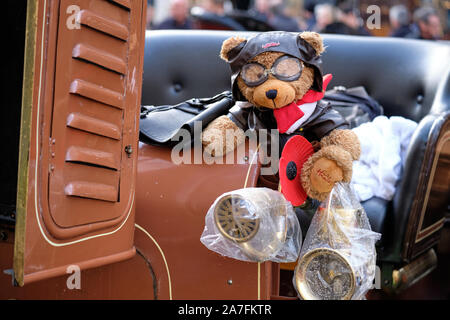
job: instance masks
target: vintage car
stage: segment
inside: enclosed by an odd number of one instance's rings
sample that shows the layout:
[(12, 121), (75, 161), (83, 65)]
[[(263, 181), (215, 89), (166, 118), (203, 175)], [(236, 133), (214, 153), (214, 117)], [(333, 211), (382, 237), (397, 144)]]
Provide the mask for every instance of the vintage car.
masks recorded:
[[(141, 105), (175, 104), (193, 97), (209, 97), (230, 88), (230, 70), (218, 55), (222, 41), (237, 32), (223, 31), (145, 31), (145, 1), (111, 0), (48, 1), (40, 0), (17, 5), (7, 12), (18, 36), (9, 61), (10, 87), (3, 119), (2, 133), (5, 153), (2, 159), (0, 230), (0, 299), (297, 299), (296, 293), (292, 291), (293, 266), (271, 262), (251, 263), (223, 257), (207, 249), (200, 241), (207, 210), (218, 196), (231, 190), (264, 185), (259, 175), (258, 151), (249, 146), (242, 161), (237, 164), (175, 164), (170, 160), (171, 148), (139, 142), (139, 115)], [(334, 74), (333, 85), (352, 86), (362, 85), (383, 105), (386, 115), (399, 115), (417, 121), (419, 125), (411, 141), (402, 178), (393, 201), (373, 198), (364, 203), (373, 230), (383, 234), (377, 246), (377, 263), (381, 271), (379, 285), (386, 291), (393, 292), (409, 286), (430, 272), (437, 265), (436, 250), (442, 235), (448, 233), (445, 221), (449, 203), (450, 145), (450, 48), (447, 44), (406, 40), (323, 35), (327, 50), (323, 57), (323, 69)], [(79, 282), (70, 286), (77, 271), (81, 270)]]

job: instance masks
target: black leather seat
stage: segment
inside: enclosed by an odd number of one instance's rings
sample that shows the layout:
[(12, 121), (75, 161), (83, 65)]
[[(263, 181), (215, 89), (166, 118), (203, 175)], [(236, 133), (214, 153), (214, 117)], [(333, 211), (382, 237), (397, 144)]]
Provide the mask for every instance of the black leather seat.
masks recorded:
[[(338, 85), (349, 87), (362, 85), (383, 107), (387, 116), (398, 115), (420, 122), (419, 127), (412, 139), (405, 166), (402, 180), (399, 185), (394, 199), (390, 202), (379, 198), (373, 198), (363, 204), (367, 212), (373, 229), (383, 233), (382, 249), (379, 258), (395, 263), (407, 260), (404, 255), (405, 234), (409, 219), (413, 201), (417, 201), (417, 189), (428, 138), (432, 125), (441, 117), (450, 117), (450, 90), (449, 69), (450, 46), (445, 44), (414, 40), (333, 35), (323, 35), (326, 51), (323, 55), (323, 73), (332, 73), (334, 77), (328, 88)], [(149, 105), (175, 104), (193, 97), (209, 97), (230, 88), (230, 71), (228, 65), (219, 58), (221, 44), (226, 38), (240, 34), (247, 37), (253, 33), (240, 33), (224, 31), (149, 31), (146, 35), (146, 44), (142, 104)]]

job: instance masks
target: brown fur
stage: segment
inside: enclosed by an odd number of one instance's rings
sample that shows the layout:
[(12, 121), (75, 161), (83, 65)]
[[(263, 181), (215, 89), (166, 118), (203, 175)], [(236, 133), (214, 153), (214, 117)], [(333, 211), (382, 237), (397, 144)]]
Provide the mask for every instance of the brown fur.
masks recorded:
[(225, 40), (222, 45), (221, 49), (220, 56), (223, 60), (228, 61), (228, 54), (230, 51), (232, 49), (237, 46), (241, 43), (247, 40), (246, 39), (241, 37), (236, 36), (238, 37), (233, 37)]
[[(224, 115), (212, 121), (205, 129), (202, 134), (202, 143), (205, 149), (210, 155), (214, 157), (223, 155), (233, 150), (245, 140), (245, 136), (243, 131), (232, 122), (228, 117)], [(227, 137), (227, 133), (229, 134), (233, 133), (233, 137)], [(216, 139), (219, 140), (221, 139), (221, 141), (216, 141)]]
[(301, 182), (304, 189), (309, 197), (316, 199), (320, 201), (324, 201), (328, 195), (329, 192), (319, 192), (313, 189), (310, 182), (310, 177), (312, 173), (313, 164), (322, 157), (335, 161), (338, 167), (342, 168), (343, 177), (342, 181), (347, 182), (351, 182), (352, 172), (352, 156), (346, 151), (340, 147), (331, 145), (323, 148), (319, 151), (313, 154), (304, 164), (302, 168), (301, 177)]
[(319, 33), (306, 31), (302, 33), (301, 32), (300, 37), (307, 41), (316, 51), (319, 55), (323, 53), (325, 50), (321, 36), (318, 34)]
[(329, 146), (330, 145), (334, 145), (339, 146), (351, 154), (353, 160), (358, 160), (360, 156), (361, 150), (359, 140), (356, 134), (351, 130), (333, 130), (329, 135), (322, 138), (321, 143), (321, 147)]
[[(302, 169), (301, 178), (302, 185), (309, 197), (324, 201), (330, 192), (319, 192), (312, 187), (311, 178), (314, 173), (314, 181), (321, 182), (318, 177), (326, 177), (325, 183), (319, 188), (326, 190), (332, 186), (329, 181), (340, 180), (350, 182), (352, 174), (352, 160), (358, 159), (360, 154), (360, 147), (358, 137), (350, 130), (335, 130), (321, 140), (320, 145), (321, 149), (311, 156), (305, 163)], [(238, 88), (246, 99), (251, 103), (256, 106), (274, 109), (283, 107), (302, 98), (311, 87), (314, 79), (314, 72), (312, 68), (303, 65), (303, 70), (299, 79), (291, 82), (278, 80), (272, 75), (262, 84), (256, 87), (247, 87), (239, 75), (237, 82)], [(243, 132), (226, 116), (222, 116), (211, 122), (202, 134), (203, 144), (206, 151), (213, 155), (217, 156), (222, 154), (214, 154), (216, 149), (223, 147), (223, 154), (233, 150), (246, 139)], [(324, 52), (323, 41), (319, 34), (312, 32), (304, 32), (298, 35), (308, 42), (316, 51), (318, 55)], [(253, 58), (250, 62), (257, 62), (270, 69), (277, 58), (284, 54), (279, 52), (264, 52)], [(246, 39), (239, 37), (234, 37), (225, 40), (222, 46), (220, 55), (223, 60), (228, 61), (228, 52)], [(232, 130), (235, 134), (234, 142), (226, 146), (222, 144), (227, 131)], [(274, 100), (268, 99), (265, 94), (269, 90), (277, 90), (277, 95)], [(317, 173), (312, 172), (313, 166), (316, 171), (320, 168), (322, 176), (318, 176)], [(336, 166), (328, 161), (319, 161), (319, 159), (328, 159), (335, 162)]]
[[(283, 107), (302, 98), (307, 91), (311, 88), (314, 80), (314, 72), (312, 68), (304, 66), (302, 74), (298, 80), (290, 82), (282, 81), (277, 79), (270, 74), (267, 81), (261, 85), (255, 88), (247, 87), (239, 75), (237, 82), (238, 87), (241, 92), (247, 99), (251, 103), (257, 106), (274, 109)], [(264, 52), (253, 58), (250, 62), (257, 62), (263, 65), (267, 68), (271, 68), (276, 59), (283, 55), (283, 53), (277, 52)], [(322, 38), (318, 33), (312, 32), (304, 32), (298, 35), (311, 44), (318, 54), (321, 54), (324, 50)], [(241, 37), (233, 37), (224, 41), (221, 49), (220, 56), (223, 60), (228, 61), (228, 54), (230, 50), (247, 40)], [(265, 94), (269, 90), (277, 90), (279, 93), (274, 100), (268, 99)]]

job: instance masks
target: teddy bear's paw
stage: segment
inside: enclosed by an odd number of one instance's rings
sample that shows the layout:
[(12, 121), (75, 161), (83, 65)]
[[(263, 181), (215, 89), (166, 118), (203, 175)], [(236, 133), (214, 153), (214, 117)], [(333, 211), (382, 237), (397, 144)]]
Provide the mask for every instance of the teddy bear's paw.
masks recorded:
[(242, 129), (238, 127), (226, 116), (221, 116), (210, 123), (204, 130), (202, 134), (202, 144), (206, 153), (210, 154), (211, 156), (216, 157), (221, 156), (236, 149), (236, 147), (245, 141), (245, 135)]
[(334, 186), (338, 182), (350, 182), (352, 174), (352, 157), (350, 153), (338, 146), (331, 145), (323, 148), (311, 156), (304, 164), (302, 170), (301, 179), (302, 185), (309, 197), (316, 199), (320, 201), (324, 201)]
[(321, 143), (321, 147), (324, 147), (333, 145), (338, 146), (349, 152), (353, 160), (358, 160), (360, 156), (361, 152), (360, 142), (357, 135), (351, 130), (347, 129), (336, 129), (338, 130), (333, 130), (330, 134), (322, 138)]
[(310, 177), (310, 181), (312, 188), (321, 193), (327, 193), (331, 191), (333, 187), (336, 182), (342, 181), (343, 177), (343, 173), (341, 168), (337, 165), (335, 161), (322, 157), (317, 160), (313, 165)]

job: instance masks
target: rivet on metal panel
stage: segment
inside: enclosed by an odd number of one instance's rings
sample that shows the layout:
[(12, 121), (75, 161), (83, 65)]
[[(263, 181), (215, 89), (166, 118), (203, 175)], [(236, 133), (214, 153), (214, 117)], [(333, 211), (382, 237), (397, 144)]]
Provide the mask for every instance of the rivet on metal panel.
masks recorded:
[(227, 281), (228, 285), (232, 285), (233, 283), (232, 279), (230, 279)]
[(50, 138), (50, 153), (52, 158), (56, 157), (55, 156), (55, 153), (53, 149), (55, 144), (56, 144), (56, 139), (54, 138)]
[(127, 145), (125, 148), (125, 152), (127, 153), (128, 157), (131, 157), (132, 152), (133, 154), (133, 149), (131, 145)]

